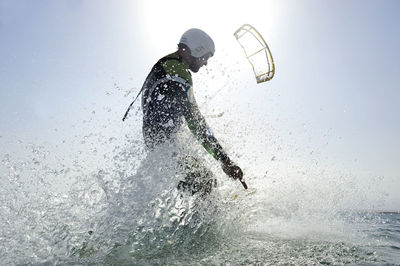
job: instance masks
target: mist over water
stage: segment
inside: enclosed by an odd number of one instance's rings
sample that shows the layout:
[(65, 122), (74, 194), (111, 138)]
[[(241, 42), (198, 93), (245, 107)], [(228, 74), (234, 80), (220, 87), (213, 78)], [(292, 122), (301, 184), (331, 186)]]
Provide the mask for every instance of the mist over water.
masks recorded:
[[(179, 143), (167, 145), (152, 153), (145, 151), (141, 135), (141, 111), (136, 106), (129, 118), (129, 133), (118, 132), (113, 121), (122, 115), (103, 107), (104, 114), (96, 110), (88, 111), (89, 118), (75, 125), (82, 130), (66, 139), (35, 143), (13, 142), (19, 152), (2, 150), (0, 172), (1, 176), (0, 255), (2, 265), (47, 263), (54, 264), (83, 264), (88, 263), (111, 264), (288, 264), (396, 263), (399, 259), (397, 252), (400, 248), (400, 216), (375, 213), (365, 208), (371, 195), (377, 195), (379, 207), (379, 179), (371, 179), (367, 185), (359, 183), (349, 172), (327, 168), (316, 153), (297, 143), (285, 143), (285, 138), (277, 132), (268, 117), (258, 117), (254, 112), (251, 119), (243, 121), (235, 115), (243, 108), (253, 111), (252, 107), (239, 105), (228, 107), (214, 103), (214, 107), (205, 109), (207, 120), (224, 146), (244, 170), (249, 189), (245, 192), (240, 183), (229, 179), (186, 129), (181, 129)], [(184, 173), (177, 165), (177, 153), (198, 156), (208, 168), (212, 170), (219, 185), (206, 198), (177, 191), (177, 183), (184, 178)], [(13, 141), (2, 137), (2, 143)], [(227, 99), (222, 91), (221, 99)], [(238, 91), (227, 91), (232, 95)]]

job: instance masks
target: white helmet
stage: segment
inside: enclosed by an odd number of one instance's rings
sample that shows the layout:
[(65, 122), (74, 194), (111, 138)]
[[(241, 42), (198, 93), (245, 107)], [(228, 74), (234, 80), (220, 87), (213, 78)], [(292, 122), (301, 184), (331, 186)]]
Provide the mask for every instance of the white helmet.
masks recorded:
[(209, 35), (200, 29), (193, 28), (188, 30), (182, 35), (182, 36), (179, 43), (187, 45), (191, 52), (191, 56), (198, 58), (210, 53), (213, 55), (215, 51), (215, 46), (213, 41)]

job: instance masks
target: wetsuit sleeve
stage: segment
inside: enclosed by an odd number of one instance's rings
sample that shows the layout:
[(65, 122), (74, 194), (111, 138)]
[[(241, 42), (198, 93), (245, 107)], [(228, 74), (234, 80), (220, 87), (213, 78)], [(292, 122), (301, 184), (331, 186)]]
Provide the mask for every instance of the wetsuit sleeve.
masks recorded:
[(197, 105), (193, 96), (190, 96), (190, 89), (181, 88), (178, 94), (180, 106), (188, 126), (191, 131), (197, 138), (201, 143), (204, 148), (217, 160), (226, 161), (228, 158), (227, 154), (226, 154), (208, 126)]

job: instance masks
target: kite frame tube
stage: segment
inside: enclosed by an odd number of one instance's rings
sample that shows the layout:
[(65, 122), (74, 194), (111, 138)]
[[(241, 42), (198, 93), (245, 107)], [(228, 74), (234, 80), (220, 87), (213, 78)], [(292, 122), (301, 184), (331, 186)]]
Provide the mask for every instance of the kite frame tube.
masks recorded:
[[(244, 24), (236, 31), (235, 31), (234, 35), (243, 49), (247, 59), (251, 65), (256, 76), (256, 79), (257, 83), (261, 83), (270, 80), (274, 77), (275, 71), (275, 66), (272, 54), (266, 42), (262, 36), (254, 27), (249, 24)], [(271, 65), (273, 69), (268, 71), (268, 72), (257, 75), (255, 69), (253, 62), (249, 58), (262, 51), (266, 51), (267, 62), (268, 64), (268, 68), (271, 69)], [(241, 44), (242, 43), (238, 40), (247, 33), (249, 33), (253, 35), (260, 43), (263, 47), (263, 48), (254, 53), (250, 55), (247, 55), (246, 48)], [(243, 30), (245, 32), (239, 36), (239, 32)], [(259, 38), (258, 39), (256, 35), (254, 35), (253, 31), (257, 34)], [(260, 78), (264, 76), (266, 76), (266, 78)], [(270, 63), (269, 57), (271, 58), (271, 62)], [(262, 39), (263, 43), (259, 40)]]

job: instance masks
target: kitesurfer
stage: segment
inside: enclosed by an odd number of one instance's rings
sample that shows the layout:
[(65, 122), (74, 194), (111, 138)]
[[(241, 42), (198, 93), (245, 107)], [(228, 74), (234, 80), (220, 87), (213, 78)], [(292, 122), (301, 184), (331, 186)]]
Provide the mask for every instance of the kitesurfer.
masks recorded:
[[(214, 158), (220, 162), (223, 170), (229, 176), (240, 181), (245, 185), (242, 179), (243, 175), (241, 168), (234, 163), (223, 149), (208, 126), (195, 101), (191, 72), (196, 73), (202, 67), (206, 65), (208, 60), (214, 55), (215, 49), (214, 43), (210, 36), (200, 29), (192, 28), (183, 33), (179, 43), (177, 51), (162, 58), (155, 64), (146, 79), (142, 88), (143, 132), (145, 144), (149, 150), (154, 150), (159, 145), (168, 141), (173, 142), (177, 137), (177, 133), (182, 124), (183, 117), (191, 132), (195, 135), (202, 145)], [(186, 178), (177, 184), (179, 189), (189, 191), (193, 194), (199, 192), (205, 195), (209, 193), (216, 184), (211, 172), (203, 166), (197, 158), (182, 155), (179, 163), (186, 173)]]

